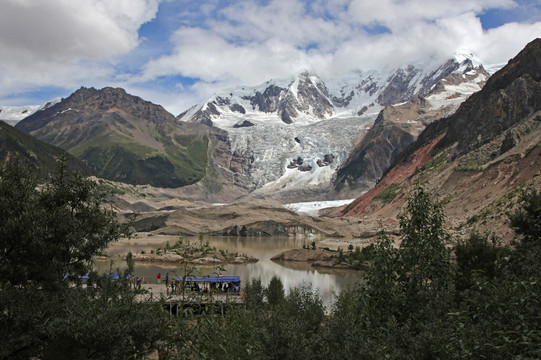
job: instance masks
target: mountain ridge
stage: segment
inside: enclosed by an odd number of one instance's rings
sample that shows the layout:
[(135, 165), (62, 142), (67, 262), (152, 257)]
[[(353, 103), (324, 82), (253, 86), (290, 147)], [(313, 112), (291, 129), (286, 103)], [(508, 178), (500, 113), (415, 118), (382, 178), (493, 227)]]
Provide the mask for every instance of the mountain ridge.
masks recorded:
[[(316, 75), (305, 72), (287, 78), (271, 80), (254, 87), (243, 86), (223, 90), (178, 116), (181, 121), (212, 125), (227, 131), (232, 150), (237, 158), (250, 159), (250, 165), (244, 175), (252, 185), (248, 186), (251, 196), (295, 197), (318, 200), (330, 197), (350, 198), (355, 191), (366, 189), (374, 184), (401, 149), (410, 144), (425, 126), (438, 117), (455, 110), (460, 102), (483, 85), (489, 76), (480, 64), (476, 67), (471, 59), (463, 58), (461, 63), (451, 59), (441, 64), (422, 69), (409, 65), (383, 73), (371, 71), (344, 75), (331, 83), (326, 83)], [(358, 174), (356, 170), (346, 170), (347, 176), (336, 175), (345, 165), (356, 163), (351, 152), (366, 148), (360, 143), (365, 135), (374, 132), (373, 126), (378, 126), (388, 135), (376, 136), (379, 151), (389, 147), (399, 146), (396, 150), (384, 150), (388, 155), (374, 159), (371, 165), (375, 170), (365, 174)], [(410, 116), (410, 122), (387, 119), (384, 127), (373, 123), (389, 107), (397, 108), (409, 102), (420, 104), (417, 111), (426, 113), (420, 122)], [(348, 182), (344, 189), (345, 177)]]
[(40, 105), (12, 106), (0, 106), (0, 121), (3, 121), (12, 126), (15, 126), (18, 122), (27, 117), (38, 111), (46, 109), (51, 106), (52, 106), (63, 99), (59, 97), (49, 101), (44, 104)]
[[(505, 240), (511, 240), (512, 233), (505, 223), (505, 209), (511, 208), (523, 185), (541, 189), (541, 168), (540, 164), (541, 145), (541, 78), (537, 64), (541, 61), (541, 39), (535, 39), (503, 68), (492, 76), (483, 88), (463, 102), (455, 113), (431, 124), (421, 133), (415, 143), (392, 165), (374, 188), (342, 209), (341, 215), (360, 217), (371, 223), (385, 219), (395, 219), (410, 191), (420, 183), (431, 192), (445, 199), (445, 210), (449, 217), (449, 225), (455, 233), (467, 236), (471, 231), (496, 233)], [(385, 201), (378, 195), (384, 192), (391, 194)]]
[[(410, 100), (417, 94), (424, 95), (431, 91), (432, 87), (441, 80), (454, 72), (464, 73), (482, 65), (465, 56), (448, 59), (442, 64), (405, 65), (391, 70), (379, 71), (372, 70), (354, 72), (338, 76), (334, 80), (325, 82), (317, 75), (304, 70), (295, 75), (277, 79), (272, 79), (255, 86), (238, 86), (222, 90), (177, 116), (179, 120), (212, 124), (213, 119), (229, 112), (237, 112), (243, 114), (250, 112), (273, 113), (286, 124), (290, 124), (297, 118), (313, 118), (312, 122), (337, 116), (346, 117), (361, 115), (371, 107), (376, 107), (376, 113), (385, 106)], [(309, 99), (318, 99), (314, 102), (322, 107), (318, 109), (310, 109), (301, 103), (315, 103)]]
[[(181, 187), (201, 182), (198, 191), (205, 197), (211, 192), (216, 199), (234, 193), (240, 196), (314, 199), (351, 198), (351, 194), (373, 186), (398, 153), (415, 139), (421, 130), (441, 115), (450, 113), (471, 93), (482, 86), (488, 74), (467, 57), (459, 62), (455, 59), (423, 69), (412, 65), (405, 65), (395, 70), (379, 73), (372, 71), (347, 74), (329, 84), (305, 71), (284, 79), (270, 80), (259, 86), (223, 90), (179, 116), (180, 121), (159, 106), (128, 94), (124, 90), (107, 87), (101, 90), (81, 88), (60, 103), (38, 112), (19, 123), (18, 127), (47, 142), (64, 148), (85, 161), (101, 176), (112, 180), (163, 187)], [(188, 133), (169, 136), (168, 132), (177, 132), (183, 129)], [(358, 171), (358, 162), (371, 171)], [(177, 154), (170, 159), (168, 152)], [(353, 164), (353, 169), (343, 169)]]
[(204, 177), (207, 165), (208, 129), (198, 125), (179, 124), (173, 116), (160, 106), (126, 93), (123, 89), (107, 87), (100, 90), (82, 87), (67, 98), (48, 108), (35, 113), (19, 122), (16, 127), (43, 141), (65, 149), (77, 157), (83, 160), (103, 178), (135, 184), (148, 184), (160, 187), (178, 187), (195, 183)]
[(0, 121), (0, 160), (5, 161), (16, 158), (30, 169), (34, 170), (40, 179), (47, 179), (51, 174), (55, 172), (58, 166), (58, 162), (61, 158), (65, 158), (65, 164), (69, 169), (77, 171), (86, 176), (92, 175), (92, 171), (84, 163), (57, 147), (50, 145), (38, 140), (22, 131)]

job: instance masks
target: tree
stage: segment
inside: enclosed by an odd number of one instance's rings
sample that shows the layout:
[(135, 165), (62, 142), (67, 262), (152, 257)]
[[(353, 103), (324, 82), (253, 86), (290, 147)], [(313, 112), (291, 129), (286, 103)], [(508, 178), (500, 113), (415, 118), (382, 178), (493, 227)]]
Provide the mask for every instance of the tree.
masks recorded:
[(125, 272), (127, 276), (133, 276), (133, 275), (135, 271), (135, 260), (133, 259), (133, 255), (131, 251), (128, 251), (127, 255), (126, 256), (126, 262), (127, 268)]
[(36, 177), (28, 171), (16, 157), (14, 160), (0, 164), (0, 285), (9, 282), (15, 284), (25, 284), (28, 277), (27, 268), (33, 264), (40, 264), (42, 259), (41, 255), (37, 258), (28, 258), (27, 253), (32, 251), (34, 238), (33, 229), (33, 222), (37, 220), (37, 193), (35, 189), (37, 185)]
[(521, 189), (519, 197), (519, 206), (513, 213), (509, 214), (510, 225), (515, 231), (516, 235), (513, 244), (515, 250), (511, 257), (510, 265), (514, 274), (521, 277), (530, 277), (535, 278), (541, 275), (539, 264), (539, 259), (541, 255), (541, 192), (533, 188), (530, 187)]
[(401, 245), (397, 249), (391, 236), (381, 231), (371, 252), (373, 265), (368, 269), (365, 280), (356, 287), (342, 292), (328, 321), (324, 326), (325, 338), (331, 339), (333, 347), (324, 351), (333, 354), (332, 358), (442, 358), (447, 332), (445, 324), (446, 314), (452, 309), (453, 291), (449, 253), (445, 245), (450, 238), (444, 227), (444, 219), (441, 202), (433, 201), (424, 188), (416, 187), (408, 199), (404, 208), (399, 215)]
[(2, 236), (0, 266), (0, 283), (23, 284), (32, 281), (47, 287), (57, 287), (90, 271), (93, 263), (92, 258), (106, 248), (109, 243), (128, 234), (128, 224), (119, 224), (113, 211), (104, 208), (95, 194), (95, 183), (85, 179), (78, 173), (68, 173), (65, 167), (64, 159), (60, 160), (57, 173), (48, 184), (43, 185), (38, 191), (34, 180), (24, 180), (29, 174), (15, 162), (0, 165), (0, 189), (2, 208), (0, 215), (0, 232)]
[(78, 174), (67, 172), (61, 159), (57, 172), (50, 183), (37, 187), (33, 176), (15, 160), (0, 164), (0, 335), (0, 358), (38, 358), (42, 359), (85, 358), (99, 358), (122, 359), (147, 354), (154, 349), (166, 331), (164, 319), (159, 311), (137, 301), (136, 296), (125, 281), (114, 281), (106, 277), (99, 277), (97, 290), (92, 292), (80, 287), (79, 275), (85, 274), (91, 270), (93, 257), (105, 249), (110, 242), (127, 233), (128, 224), (119, 224), (113, 212), (104, 208), (94, 193), (95, 185)]
[(263, 306), (265, 294), (265, 289), (262, 283), (260, 278), (252, 278), (249, 283), (248, 282), (244, 288), (244, 291), (246, 295), (246, 304), (248, 309), (261, 309)]
[(417, 186), (408, 200), (405, 207), (398, 216), (401, 241), (399, 255), (400, 270), (399, 281), (413, 294), (449, 285), (451, 278), (450, 253), (446, 246), (450, 239), (450, 235), (444, 228), (445, 217), (443, 211), (443, 204), (438, 201), (433, 201), (430, 196), (422, 187)]
[(526, 188), (521, 191), (519, 198), (521, 207), (513, 213), (509, 215), (511, 226), (520, 237), (519, 245), (524, 247), (539, 246), (541, 239), (541, 192), (533, 188)]
[(482, 276), (492, 280), (496, 276), (497, 262), (501, 255), (506, 249), (498, 245), (497, 241), (493, 236), (490, 240), (488, 235), (483, 235), (476, 233), (472, 233), (466, 240), (458, 241), (454, 248), (454, 252), (456, 257), (456, 280), (455, 282), (457, 290), (461, 291), (470, 288), (473, 284), (476, 277)]
[(271, 278), (268, 286), (266, 290), (266, 294), (268, 305), (275, 306), (282, 302), (285, 296), (285, 293), (283, 285), (279, 277), (275, 275)]
[(541, 358), (541, 317), (537, 314), (541, 313), (541, 268), (538, 261), (541, 256), (540, 235), (541, 194), (535, 189), (523, 189), (520, 194), (518, 207), (509, 217), (511, 225), (518, 236), (513, 240), (513, 247), (501, 248), (489, 243), (487, 237), (474, 234), (463, 244), (459, 243), (455, 250), (457, 256), (459, 295), (460, 302), (456, 311), (450, 313), (450, 327), (453, 335), (449, 337), (449, 347), (455, 350), (457, 357), (505, 359), (532, 359)]

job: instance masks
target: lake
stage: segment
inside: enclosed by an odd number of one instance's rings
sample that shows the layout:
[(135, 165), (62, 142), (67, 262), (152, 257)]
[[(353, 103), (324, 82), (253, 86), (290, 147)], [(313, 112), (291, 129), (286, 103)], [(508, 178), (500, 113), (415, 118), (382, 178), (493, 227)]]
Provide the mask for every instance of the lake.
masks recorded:
[[(221, 268), (216, 266), (198, 267), (189, 266), (187, 270), (183, 266), (176, 264), (152, 263), (144, 263), (136, 262), (135, 267), (135, 275), (142, 277), (145, 283), (156, 283), (156, 274), (161, 273), (163, 280), (167, 272), (171, 279), (183, 275), (187, 272), (192, 275), (240, 275), (243, 286), (252, 278), (260, 278), (264, 286), (267, 286), (273, 276), (277, 275), (281, 280), (286, 290), (304, 283), (309, 283), (317, 289), (326, 306), (332, 305), (334, 294), (357, 281), (362, 274), (358, 271), (338, 269), (312, 267), (309, 263), (299, 262), (280, 262), (270, 261), (271, 257), (284, 251), (305, 246), (310, 246), (312, 239), (307, 237), (234, 237), (207, 236), (202, 241), (208, 241), (211, 246), (231, 252), (252, 255), (260, 260), (256, 263), (233, 265), (225, 265)], [(118, 266), (121, 270), (126, 268), (126, 264), (122, 257), (129, 251), (133, 253), (148, 252), (164, 246), (168, 242), (172, 245), (178, 240), (179, 236), (166, 236), (162, 235), (150, 236), (139, 233), (137, 237), (111, 244), (106, 253), (113, 258), (113, 272)], [(110, 261), (98, 261), (95, 268), (99, 272), (107, 272), (110, 267)], [(198, 237), (186, 237), (183, 241), (199, 242)], [(316, 241), (316, 247), (329, 245)]]

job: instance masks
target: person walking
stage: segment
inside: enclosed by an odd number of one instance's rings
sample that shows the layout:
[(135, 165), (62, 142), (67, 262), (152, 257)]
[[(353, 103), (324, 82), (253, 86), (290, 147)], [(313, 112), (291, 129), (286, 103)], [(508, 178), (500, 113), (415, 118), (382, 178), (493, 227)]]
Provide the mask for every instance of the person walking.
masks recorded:
[(158, 273), (157, 276), (157, 283), (159, 284), (161, 280), (161, 273)]
[(168, 271), (165, 276), (165, 280), (166, 286), (168, 286), (169, 276)]

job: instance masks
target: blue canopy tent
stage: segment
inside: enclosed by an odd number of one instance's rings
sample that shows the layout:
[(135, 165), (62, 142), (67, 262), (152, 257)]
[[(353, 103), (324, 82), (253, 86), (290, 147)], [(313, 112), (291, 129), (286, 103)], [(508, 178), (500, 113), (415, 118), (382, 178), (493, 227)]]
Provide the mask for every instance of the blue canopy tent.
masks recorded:
[[(223, 276), (187, 276), (185, 279), (186, 282), (203, 283), (230, 283), (236, 286), (240, 286), (241, 281), (240, 276), (230, 275), (225, 275)], [(183, 281), (184, 279), (183, 277), (179, 277), (178, 280)]]

